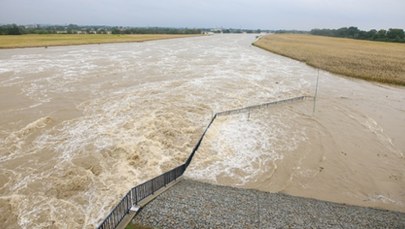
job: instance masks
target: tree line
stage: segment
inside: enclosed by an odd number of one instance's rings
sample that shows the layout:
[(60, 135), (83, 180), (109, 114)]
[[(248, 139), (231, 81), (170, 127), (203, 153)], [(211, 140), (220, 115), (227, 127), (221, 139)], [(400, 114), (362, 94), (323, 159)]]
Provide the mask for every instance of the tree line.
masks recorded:
[(391, 28), (387, 30), (382, 29), (378, 30), (373, 29), (368, 31), (359, 30), (357, 27), (345, 27), (337, 29), (312, 29), (309, 34), (316, 35), (335, 37), (349, 38), (356, 39), (376, 41), (401, 42), (405, 42), (405, 33), (403, 29)]
[(199, 29), (179, 28), (174, 28), (152, 27), (124, 27), (102, 26), (81, 26), (73, 24), (67, 25), (37, 25), (25, 26), (13, 24), (6, 25), (0, 25), (0, 35), (12, 35), (35, 34), (100, 34), (199, 34), (203, 31)]

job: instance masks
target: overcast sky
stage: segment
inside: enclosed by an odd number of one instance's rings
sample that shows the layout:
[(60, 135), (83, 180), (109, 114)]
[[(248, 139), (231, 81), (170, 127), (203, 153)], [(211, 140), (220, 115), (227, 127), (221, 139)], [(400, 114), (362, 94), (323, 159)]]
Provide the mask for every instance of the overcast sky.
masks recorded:
[(162, 0), (158, 1), (154, 0), (0, 0), (0, 24), (14, 23), (19, 24), (64, 24), (97, 25), (144, 26), (175, 27), (199, 27), (210, 28), (214, 27), (262, 29), (293, 29), (308, 30), (314, 28), (338, 28), (346, 26), (356, 26), (362, 29), (405, 28), (405, 0)]

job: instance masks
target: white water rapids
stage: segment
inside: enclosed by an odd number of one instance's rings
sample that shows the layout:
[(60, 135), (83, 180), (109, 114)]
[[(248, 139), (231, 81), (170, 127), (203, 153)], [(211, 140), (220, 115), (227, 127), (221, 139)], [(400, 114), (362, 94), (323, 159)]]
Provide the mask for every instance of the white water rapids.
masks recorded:
[[(0, 228), (92, 228), (98, 225), (122, 196), (132, 187), (184, 162), (210, 119), (213, 113), (297, 96), (313, 94), (317, 70), (302, 63), (261, 50), (250, 45), (255, 40), (255, 35), (217, 35), (191, 38), (131, 43), (0, 50)], [(405, 211), (405, 140), (405, 88), (389, 86), (341, 77), (321, 71), (318, 110), (313, 116), (311, 102), (295, 103), (252, 113), (249, 119), (243, 114), (220, 118), (214, 123), (187, 173), (188, 177), (215, 183), (274, 191), (335, 201)]]

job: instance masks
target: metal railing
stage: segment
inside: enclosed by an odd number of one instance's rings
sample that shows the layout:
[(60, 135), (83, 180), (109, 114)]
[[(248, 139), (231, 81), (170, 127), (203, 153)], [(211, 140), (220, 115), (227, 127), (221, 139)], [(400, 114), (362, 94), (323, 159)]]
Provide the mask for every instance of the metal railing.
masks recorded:
[(175, 180), (183, 174), (186, 168), (185, 163), (167, 172), (133, 188), (127, 193), (115, 207), (101, 224), (98, 228), (101, 229), (115, 229), (122, 220), (129, 212), (132, 206), (134, 206), (144, 199), (153, 194), (160, 189)]
[(216, 114), (211, 120), (195, 146), (192, 151), (185, 163), (175, 168), (141, 184), (136, 186), (129, 191), (121, 200), (100, 225), (98, 228), (101, 229), (112, 229), (116, 228), (119, 224), (129, 212), (132, 206), (136, 206), (139, 202), (151, 195), (168, 184), (174, 181), (181, 176), (182, 176), (186, 169), (189, 165), (195, 153), (198, 149), (208, 129), (215, 119)]
[(313, 97), (307, 96), (302, 96), (293, 98), (263, 104), (251, 106), (239, 109), (232, 110), (216, 113), (211, 119), (208, 125), (196, 144), (193, 149), (190, 155), (184, 164), (181, 165), (154, 178), (132, 188), (121, 200), (112, 210), (102, 223), (97, 227), (100, 229), (112, 229), (116, 228), (123, 219), (129, 212), (132, 207), (138, 205), (138, 203), (149, 196), (154, 194), (155, 192), (164, 187), (178, 178), (183, 175), (187, 168), (190, 164), (195, 153), (198, 149), (206, 133), (215, 119), (219, 116), (234, 114), (248, 111), (255, 109), (264, 108), (273, 105), (283, 103), (287, 103), (295, 101), (303, 100)]

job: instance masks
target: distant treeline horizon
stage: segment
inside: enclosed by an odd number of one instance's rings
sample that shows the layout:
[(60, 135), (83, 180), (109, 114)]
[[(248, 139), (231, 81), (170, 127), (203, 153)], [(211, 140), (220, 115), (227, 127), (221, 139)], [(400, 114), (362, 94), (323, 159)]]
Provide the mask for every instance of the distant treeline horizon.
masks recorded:
[(383, 29), (378, 30), (374, 29), (367, 31), (361, 30), (356, 27), (350, 26), (352, 27), (344, 27), (337, 29), (313, 29), (309, 31), (301, 30), (277, 30), (272, 32), (279, 34), (291, 33), (296, 34), (307, 34), (332, 37), (347, 38), (364, 40), (379, 41), (394, 42), (398, 42), (405, 43), (405, 33), (403, 29), (391, 28), (387, 30)]
[(133, 27), (111, 26), (94, 26), (84, 25), (86, 26), (72, 24), (66, 25), (25, 25), (8, 24), (4, 25), (0, 25), (0, 35), (12, 35), (35, 34), (185, 34), (218, 33), (279, 33), (311, 34), (323, 36), (347, 38), (376, 41), (400, 42), (405, 44), (405, 33), (403, 29), (398, 28), (380, 29), (381, 30), (372, 29), (368, 31), (361, 30), (354, 26), (348, 27), (344, 27), (337, 29), (313, 29), (309, 31), (301, 30), (272, 30), (250, 29), (218, 28), (182, 28), (160, 27)]
[(82, 26), (73, 24), (65, 25), (24, 25), (9, 24), (5, 25), (0, 25), (0, 35), (12, 35), (35, 34), (199, 34), (202, 32), (201, 29), (179, 28), (157, 27), (129, 27), (107, 26)]
[(383, 29), (378, 30), (374, 29), (367, 31), (360, 30), (356, 27), (345, 27), (337, 29), (312, 29), (309, 34), (316, 35), (333, 37), (337, 37), (348, 38), (366, 40), (377, 41), (400, 42), (405, 42), (405, 33), (403, 29), (391, 28), (387, 30)]
[(111, 26), (101, 26), (77, 25), (73, 24), (65, 25), (25, 25), (8, 24), (4, 25), (0, 25), (0, 35), (12, 35), (35, 34), (190, 34), (213, 33), (252, 33), (273, 32), (269, 30), (253, 29), (244, 29), (222, 28), (182, 28), (160, 27), (133, 27)]

